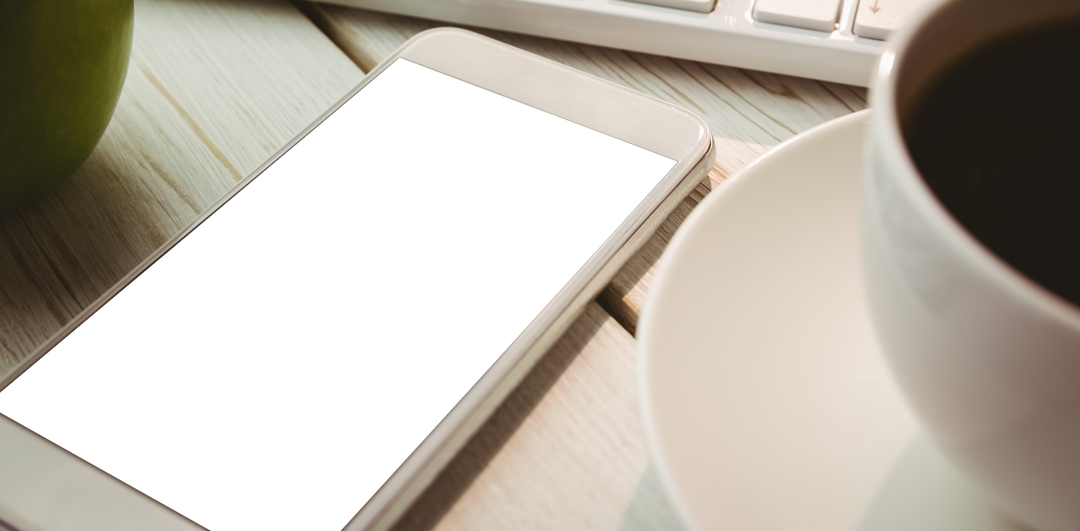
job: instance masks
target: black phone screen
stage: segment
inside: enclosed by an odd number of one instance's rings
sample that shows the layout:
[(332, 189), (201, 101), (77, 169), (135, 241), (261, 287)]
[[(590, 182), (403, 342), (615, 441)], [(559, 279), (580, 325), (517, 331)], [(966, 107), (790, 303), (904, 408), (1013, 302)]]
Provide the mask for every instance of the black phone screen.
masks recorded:
[(215, 531), (250, 529), (332, 531), (343, 527), (675, 164), (672, 160), (400, 58), (0, 393), (1, 413), (201, 525)]

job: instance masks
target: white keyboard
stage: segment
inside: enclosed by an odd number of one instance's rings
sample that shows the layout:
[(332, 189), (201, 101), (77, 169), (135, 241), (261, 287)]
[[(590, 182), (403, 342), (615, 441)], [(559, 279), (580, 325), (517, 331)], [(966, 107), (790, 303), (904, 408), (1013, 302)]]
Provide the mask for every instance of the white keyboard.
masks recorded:
[(884, 39), (927, 0), (488, 0), (330, 0), (334, 3), (406, 15), (700, 61), (863, 86), (869, 83), (871, 69), (882, 49)]

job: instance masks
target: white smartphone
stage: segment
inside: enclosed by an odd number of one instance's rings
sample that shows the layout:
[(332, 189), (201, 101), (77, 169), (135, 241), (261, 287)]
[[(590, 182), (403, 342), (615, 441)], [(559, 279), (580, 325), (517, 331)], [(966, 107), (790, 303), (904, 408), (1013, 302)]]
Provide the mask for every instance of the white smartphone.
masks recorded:
[(315, 123), (70, 323), (0, 384), (0, 527), (26, 531), (156, 529), (355, 531), (389, 528), (676, 204), (706, 175), (713, 158), (712, 138), (702, 120), (676, 107), (469, 32), (442, 28), (415, 36)]

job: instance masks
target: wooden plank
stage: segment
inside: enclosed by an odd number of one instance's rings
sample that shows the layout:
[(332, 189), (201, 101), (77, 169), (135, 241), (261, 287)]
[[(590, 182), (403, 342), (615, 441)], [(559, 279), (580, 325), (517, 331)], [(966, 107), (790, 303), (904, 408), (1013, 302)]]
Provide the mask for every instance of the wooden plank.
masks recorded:
[[(648, 457), (643, 442), (635, 392), (635, 340), (594, 302), (583, 314), (395, 527), (396, 531), (418, 530), (529, 529), (618, 529), (627, 515), (627, 505), (632, 499), (642, 498), (639, 510), (628, 516), (636, 522), (674, 521), (662, 493), (655, 486), (655, 478), (647, 475)], [(652, 489), (640, 487), (643, 477)]]
[[(866, 107), (866, 89), (820, 81), (713, 65), (483, 29), (469, 28), (508, 43), (686, 108), (702, 117), (710, 127), (718, 145), (717, 161), (710, 178), (710, 186), (702, 187), (678, 208), (661, 230), (617, 276), (599, 299), (602, 305), (633, 334), (656, 263), (670, 236), (703, 195), (772, 147), (804, 130)], [(370, 69), (415, 33), (445, 24), (438, 22), (336, 6), (300, 2), (300, 6), (361, 68)]]
[[(250, 172), (362, 79), (362, 72), (304, 16), (285, 0), (218, 2), (207, 0), (139, 0), (135, 7), (135, 35), (126, 83), (113, 119), (96, 151), (71, 179), (37, 203), (0, 216), (0, 373), (6, 372), (167, 239)], [(222, 274), (238, 274), (223, 267)]]

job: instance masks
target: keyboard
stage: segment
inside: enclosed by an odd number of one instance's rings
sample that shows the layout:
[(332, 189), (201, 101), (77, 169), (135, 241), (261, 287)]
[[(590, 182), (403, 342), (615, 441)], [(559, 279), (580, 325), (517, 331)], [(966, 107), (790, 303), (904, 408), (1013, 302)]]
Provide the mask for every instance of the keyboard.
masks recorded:
[(927, 0), (494, 0), (329, 0), (339, 4), (430, 19), (693, 60), (861, 86), (868, 85), (871, 72), (888, 36)]

